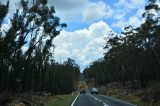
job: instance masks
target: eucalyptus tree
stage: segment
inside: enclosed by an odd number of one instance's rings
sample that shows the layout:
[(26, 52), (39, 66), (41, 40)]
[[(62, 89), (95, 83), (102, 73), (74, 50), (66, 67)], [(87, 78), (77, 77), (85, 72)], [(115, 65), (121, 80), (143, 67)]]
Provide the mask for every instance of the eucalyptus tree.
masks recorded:
[[(95, 75), (100, 77), (99, 79), (101, 79), (101, 72), (102, 73), (106, 74), (107, 79), (109, 78), (111, 82), (116, 81), (121, 82), (124, 84), (122, 85), (130, 84), (134, 84), (139, 85), (136, 87), (141, 87), (143, 88), (148, 86), (149, 81), (155, 81), (159, 82), (160, 80), (159, 76), (160, 74), (160, 46), (159, 48), (160, 42), (160, 35), (159, 37), (160, 29), (160, 23), (159, 25), (160, 19), (160, 9), (158, 5), (160, 2), (159, 0), (149, 0), (147, 5), (145, 7), (145, 11), (142, 16), (143, 17), (145, 21), (139, 27), (135, 28), (131, 26), (125, 27), (124, 30), (121, 35), (123, 35), (124, 36), (119, 36), (115, 34), (114, 33), (114, 37), (109, 39), (106, 44), (105, 49), (109, 50), (105, 53), (104, 58), (102, 62), (100, 61), (93, 62), (90, 67), (85, 70), (84, 73), (87, 77), (94, 77)], [(99, 80), (102, 84), (103, 80)], [(102, 63), (106, 63), (103, 66)], [(109, 76), (107, 75), (109, 72)], [(97, 77), (94, 78), (97, 79)], [(104, 70), (106, 71), (101, 71)]]
[[(0, 16), (0, 86), (4, 86), (4, 83), (1, 83), (5, 80), (2, 80), (6, 77), (5, 76), (3, 73), (2, 69), (6, 68), (4, 67), (3, 66), (4, 61), (3, 58), (4, 54), (2, 52), (4, 47), (3, 44), (3, 31), (2, 27), (3, 21), (8, 12), (9, 6), (9, 2), (8, 0), (7, 5), (1, 4), (0, 5), (0, 11), (1, 9)], [(0, 88), (0, 90), (2, 89), (4, 88)]]
[[(51, 48), (54, 48), (53, 42), (52, 42), (54, 38), (58, 35), (62, 29), (62, 28), (68, 26), (64, 23), (60, 23), (60, 18), (54, 16), (55, 11), (53, 6), (49, 7), (47, 5), (47, 1), (45, 0), (40, 0), (34, 1), (32, 5), (28, 5), (28, 1), (21, 0), (20, 5), (20, 6), (16, 11), (13, 16), (14, 17), (9, 20), (10, 22), (10, 28), (6, 31), (1, 31), (0, 41), (1, 43), (0, 48), (1, 46), (0, 53), (1, 57), (0, 72), (1, 79), (0, 80), (0, 87), (2, 91), (5, 90), (13, 91), (18, 90), (23, 91), (21, 92), (32, 90), (40, 91), (44, 91), (45, 89), (45, 80), (49, 80), (46, 77), (46, 73), (48, 73), (49, 72), (48, 67), (50, 65), (50, 61), (53, 57), (53, 51), (51, 51)], [(0, 8), (3, 8), (1, 14), (0, 13), (1, 17), (1, 24), (7, 13), (9, 2), (7, 2), (7, 5), (0, 5)], [(23, 48), (27, 48), (26, 50)], [(3, 32), (3, 37), (2, 35)]]

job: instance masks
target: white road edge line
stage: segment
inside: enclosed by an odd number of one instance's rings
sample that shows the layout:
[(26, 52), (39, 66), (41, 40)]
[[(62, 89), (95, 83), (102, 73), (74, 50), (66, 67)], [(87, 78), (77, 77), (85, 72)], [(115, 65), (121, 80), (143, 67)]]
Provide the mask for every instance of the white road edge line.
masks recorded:
[(138, 106), (133, 104), (132, 104), (121, 100), (110, 97), (103, 95), (100, 96), (106, 97), (110, 99), (114, 99), (113, 100), (121, 102), (127, 104), (134, 106)]
[(79, 93), (72, 103), (71, 106), (74, 106), (74, 104), (76, 101), (79, 95)]
[(94, 98), (94, 99), (100, 101), (98, 102), (102, 102), (104, 106), (110, 106), (104, 102), (96, 97), (90, 94), (87, 95), (89, 95)]

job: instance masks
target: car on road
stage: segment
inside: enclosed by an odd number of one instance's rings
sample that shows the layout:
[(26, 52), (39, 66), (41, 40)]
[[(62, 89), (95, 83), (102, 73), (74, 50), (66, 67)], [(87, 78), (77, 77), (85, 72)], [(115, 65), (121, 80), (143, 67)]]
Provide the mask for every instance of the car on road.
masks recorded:
[(87, 92), (84, 90), (80, 90), (80, 94), (85, 94)]
[(97, 88), (92, 88), (91, 90), (91, 94), (99, 94), (99, 92)]

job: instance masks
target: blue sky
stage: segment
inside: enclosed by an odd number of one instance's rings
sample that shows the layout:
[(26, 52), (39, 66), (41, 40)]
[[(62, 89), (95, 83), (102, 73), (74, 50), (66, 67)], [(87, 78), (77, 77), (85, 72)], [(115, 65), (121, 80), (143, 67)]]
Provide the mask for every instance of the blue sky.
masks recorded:
[(80, 65), (81, 69), (82, 70), (92, 62), (99, 59), (103, 57), (103, 53), (107, 51), (102, 49), (106, 43), (106, 42), (103, 37), (110, 37), (108, 32), (112, 31), (116, 33), (120, 33), (123, 29), (126, 26), (131, 25), (135, 27), (139, 26), (143, 21), (141, 17), (141, 16), (144, 11), (144, 7), (146, 4), (146, 0), (82, 0), (77, 2), (76, 0), (49, 0), (50, 4), (54, 4), (57, 13), (56, 15), (60, 16), (60, 17), (62, 21), (67, 23), (68, 27), (63, 31), (61, 33), (54, 41), (56, 46), (55, 53), (55, 59), (58, 61), (67, 60), (65, 59), (69, 57), (73, 59)]
[[(80, 29), (89, 27), (89, 26), (95, 22), (102, 20), (108, 24), (113, 30), (117, 30), (120, 31), (123, 26), (126, 26), (129, 20), (129, 19), (135, 21), (135, 20), (139, 22), (142, 14), (144, 10), (145, 0), (80, 0), (83, 1), (79, 3), (79, 5), (75, 1), (75, 0), (53, 0), (55, 1), (49, 0), (49, 1), (53, 2), (50, 4), (54, 4), (58, 15), (63, 20), (67, 23), (69, 27), (65, 30), (70, 31), (74, 31)], [(64, 7), (65, 10), (61, 10), (61, 7)], [(75, 5), (78, 6), (76, 7), (74, 6), (72, 9), (72, 5)], [(82, 6), (83, 9), (80, 8), (77, 7)], [(65, 3), (63, 6), (63, 1), (65, 1)], [(128, 23), (133, 24), (131, 21)], [(122, 22), (124, 23), (120, 25), (121, 22), (122, 23)], [(66, 8), (71, 7), (68, 9)], [(116, 22), (119, 22), (119, 25), (118, 23)]]
[[(54, 57), (56, 61), (63, 61), (68, 59), (66, 58), (71, 58), (75, 60), (80, 66), (82, 70), (92, 62), (99, 59), (103, 57), (103, 53), (107, 51), (102, 48), (105, 46), (106, 42), (104, 39), (106, 37), (110, 37), (109, 33), (112, 31), (116, 33), (120, 33), (123, 29), (126, 26), (131, 25), (135, 27), (139, 26), (143, 21), (144, 20), (140, 17), (144, 11), (144, 7), (146, 4), (146, 0), (48, 0), (48, 5), (54, 5), (56, 12), (55, 16), (56, 15), (61, 18), (61, 21), (67, 23), (67, 28), (62, 31), (60, 35), (55, 38), (53, 42), (54, 43), (56, 47), (54, 51)], [(11, 6), (10, 11), (14, 11), (17, 6), (18, 5), (16, 5), (19, 0), (10, 0), (11, 2)], [(8, 28), (7, 24), (4, 24), (4, 28)], [(5, 1), (7, 0), (3, 0), (1, 1)]]

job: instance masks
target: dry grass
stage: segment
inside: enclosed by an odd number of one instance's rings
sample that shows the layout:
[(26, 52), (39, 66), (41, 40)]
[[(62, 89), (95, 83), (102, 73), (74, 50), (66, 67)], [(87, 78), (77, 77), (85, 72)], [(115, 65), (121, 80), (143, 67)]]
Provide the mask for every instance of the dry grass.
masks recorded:
[(130, 102), (134, 104), (137, 104), (137, 106), (160, 106), (160, 84), (158, 83), (154, 83), (156, 84), (152, 84), (149, 88), (143, 89), (139, 89), (135, 90), (125, 89), (121, 87), (122, 88), (107, 88), (103, 90), (103, 94), (114, 97), (115, 98)]
[(21, 93), (17, 94), (13, 94), (6, 92), (4, 94), (3, 92), (0, 96), (0, 106), (9, 106), (7, 105), (12, 106), (43, 106), (50, 100), (54, 98), (54, 96), (48, 95), (43, 95), (32, 93), (23, 93), (23, 94)]

